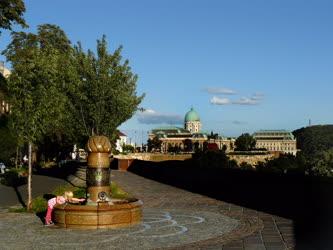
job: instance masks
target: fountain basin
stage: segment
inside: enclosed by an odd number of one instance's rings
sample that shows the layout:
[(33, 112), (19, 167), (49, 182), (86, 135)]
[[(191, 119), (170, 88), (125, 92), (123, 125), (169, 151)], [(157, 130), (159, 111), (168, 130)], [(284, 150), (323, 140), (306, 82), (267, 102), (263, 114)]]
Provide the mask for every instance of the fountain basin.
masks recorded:
[(65, 228), (82, 229), (91, 229), (114, 228), (124, 227), (134, 225), (140, 223), (142, 218), (142, 201), (135, 199), (125, 199), (127, 200), (117, 201), (112, 204), (105, 202), (100, 202), (95, 205), (76, 205), (72, 204), (56, 205), (54, 208), (54, 222), (57, 226)]

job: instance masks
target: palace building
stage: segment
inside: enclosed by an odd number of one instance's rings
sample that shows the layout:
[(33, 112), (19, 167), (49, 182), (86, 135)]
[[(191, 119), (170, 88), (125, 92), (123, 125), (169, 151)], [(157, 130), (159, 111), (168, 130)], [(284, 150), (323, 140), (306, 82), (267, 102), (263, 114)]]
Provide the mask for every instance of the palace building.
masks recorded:
[(204, 148), (204, 143), (215, 143), (220, 150), (224, 147), (227, 151), (232, 151), (234, 146), (234, 139), (228, 139), (218, 136), (214, 139), (210, 138), (208, 133), (201, 131), (202, 125), (198, 113), (192, 108), (185, 114), (184, 121), (184, 128), (172, 126), (156, 128), (150, 131), (149, 138), (151, 140), (156, 137), (162, 142), (161, 148), (161, 152), (168, 152), (171, 147), (177, 147), (182, 150), (183, 150), (187, 147), (189, 143), (192, 145), (192, 150)]
[(253, 136), (256, 141), (256, 148), (264, 148), (268, 151), (275, 152), (289, 153), (290, 154), (296, 155), (297, 151), (296, 140), (292, 133), (286, 130), (259, 130), (253, 134)]

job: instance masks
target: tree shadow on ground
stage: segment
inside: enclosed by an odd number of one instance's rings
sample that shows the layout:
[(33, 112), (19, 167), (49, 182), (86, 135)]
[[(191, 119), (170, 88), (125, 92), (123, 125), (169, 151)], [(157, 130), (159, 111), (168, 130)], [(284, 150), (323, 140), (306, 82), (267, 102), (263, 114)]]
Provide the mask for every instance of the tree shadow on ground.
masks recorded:
[(15, 193), (17, 196), (19, 203), (23, 206), (21, 207), (26, 208), (26, 205), (19, 190), (18, 191), (18, 186), (14, 185), (16, 186), (13, 186), (13, 188), (15, 192)]
[(223, 201), (252, 209), (287, 218), (292, 219), (294, 224), (294, 232), (297, 249), (330, 249), (326, 247), (333, 246), (333, 201), (332, 197), (333, 185), (333, 179), (329, 178), (310, 177), (297, 174), (277, 174), (226, 168), (201, 168), (193, 166), (193, 161), (178, 161), (150, 162), (135, 160), (128, 170), (141, 176), (163, 183), (204, 195)]
[(61, 179), (66, 180), (69, 175), (71, 175), (75, 174), (79, 167), (80, 168), (82, 166), (86, 166), (86, 162), (72, 161), (68, 161), (60, 167), (59, 166), (55, 166), (50, 168), (36, 168), (34, 174), (47, 176)]

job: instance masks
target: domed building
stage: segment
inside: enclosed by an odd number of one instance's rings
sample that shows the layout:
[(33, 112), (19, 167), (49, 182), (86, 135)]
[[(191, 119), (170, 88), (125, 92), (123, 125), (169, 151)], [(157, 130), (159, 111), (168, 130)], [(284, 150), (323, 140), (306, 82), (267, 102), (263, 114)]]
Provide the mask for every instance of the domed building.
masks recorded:
[(192, 107), (191, 110), (186, 113), (184, 121), (184, 128), (189, 131), (189, 132), (193, 134), (194, 133), (199, 133), (201, 129), (201, 125), (200, 118), (197, 112)]
[(149, 139), (152, 140), (156, 137), (161, 141), (161, 152), (169, 152), (171, 149), (178, 148), (181, 150), (185, 150), (193, 151), (196, 149), (202, 149), (205, 143), (215, 143), (220, 150), (225, 145), (228, 151), (233, 147), (233, 142), (228, 139), (219, 136), (213, 139), (210, 139), (208, 133), (202, 132), (201, 130), (202, 126), (199, 115), (192, 107), (185, 115), (184, 120), (184, 128), (172, 126), (155, 128), (156, 129), (152, 129), (149, 135)]

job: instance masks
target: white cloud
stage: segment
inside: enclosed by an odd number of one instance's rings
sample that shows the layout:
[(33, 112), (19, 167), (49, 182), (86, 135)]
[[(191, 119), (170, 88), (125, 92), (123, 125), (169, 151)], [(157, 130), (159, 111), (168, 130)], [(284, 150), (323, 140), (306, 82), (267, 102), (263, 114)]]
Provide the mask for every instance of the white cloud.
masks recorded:
[(137, 114), (137, 118), (139, 123), (146, 124), (182, 124), (183, 122), (183, 117), (179, 115), (171, 114), (162, 114), (155, 111), (151, 109), (147, 109), (142, 112)]
[(215, 96), (212, 99), (211, 97), (210, 103), (217, 105), (226, 105), (231, 104), (230, 100), (227, 98), (222, 98)]
[(232, 102), (232, 104), (247, 105), (254, 105), (259, 104), (259, 101), (251, 98), (243, 97), (240, 99)]
[(260, 104), (260, 103), (264, 96), (261, 94), (255, 94), (250, 97), (243, 97), (237, 100), (231, 100), (228, 98), (223, 98), (215, 96), (214, 96), (210, 99), (210, 103), (214, 104), (215, 105), (227, 105), (231, 104), (236, 105), (255, 105)]
[(235, 120), (231, 122), (233, 123), (231, 124), (240, 125), (244, 125), (248, 123), (244, 121)]
[(216, 94), (233, 95), (237, 93), (237, 92), (231, 89), (220, 87), (212, 88), (208, 87), (210, 88), (205, 88), (204, 90), (209, 93), (212, 94)]

